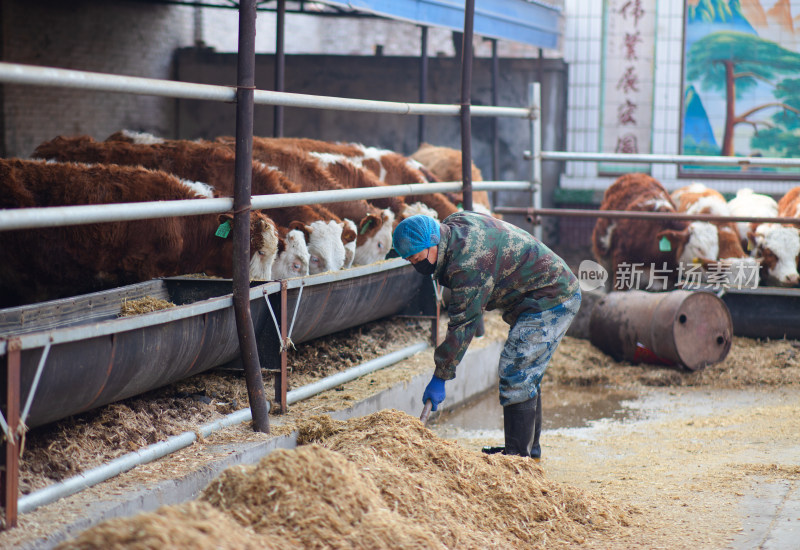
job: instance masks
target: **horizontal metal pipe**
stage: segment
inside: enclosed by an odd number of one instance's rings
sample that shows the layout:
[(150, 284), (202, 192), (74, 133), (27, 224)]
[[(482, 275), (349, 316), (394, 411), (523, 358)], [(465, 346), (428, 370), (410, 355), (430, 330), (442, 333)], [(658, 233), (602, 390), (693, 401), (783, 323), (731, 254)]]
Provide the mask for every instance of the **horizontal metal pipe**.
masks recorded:
[[(122, 456), (108, 463), (26, 495), (17, 500), (19, 513), (25, 513), (100, 483), (135, 467), (161, 458), (190, 445), (197, 439), (197, 433), (189, 431)], [(251, 410), (247, 408), (235, 412), (212, 423), (201, 426), (198, 431), (205, 437), (222, 428), (251, 420)]]
[[(627, 164), (678, 164), (701, 165), (736, 166), (767, 166), (800, 167), (800, 158), (748, 157), (697, 156), (687, 155), (649, 154), (628, 154), (545, 151), (540, 151), (540, 160), (563, 161), (590, 161)], [(530, 151), (525, 151), (525, 158), (531, 160), (531, 155)]]
[(235, 102), (235, 88), (230, 87), (162, 80), (139, 77), (117, 75), (3, 62), (0, 62), (0, 82), (15, 84), (22, 84), (112, 92), (117, 92), (188, 99), (209, 100), (228, 102)]
[(421, 342), (378, 358), (341, 372), (335, 374), (287, 393), (287, 401), (290, 405), (332, 388), (336, 387), (370, 373), (407, 358), (428, 348), (429, 343)]
[(562, 209), (511, 207), (496, 207), (495, 212), (503, 214), (521, 214), (531, 216), (589, 217), (618, 219), (622, 218), (631, 219), (652, 219), (685, 220), (715, 222), (737, 222), (796, 224), (800, 224), (800, 218), (784, 217), (723, 216), (719, 215), (676, 213), (603, 210), (571, 209)]
[(234, 201), (230, 198), (218, 198), (216, 199), (198, 199), (169, 201), (63, 206), (32, 208), (8, 209), (0, 210), (0, 231), (5, 230), (63, 226), (160, 218), (172, 216), (186, 216), (226, 212), (232, 210)]
[[(236, 92), (232, 87), (182, 82), (36, 66), (4, 62), (0, 62), (0, 82), (112, 92), (128, 93), (176, 98), (235, 102)], [(262, 90), (255, 90), (254, 102), (258, 104), (392, 114), (411, 115), (460, 116), (460, 106), (395, 102), (342, 98)], [(484, 106), (474, 108), (472, 115), (488, 117), (530, 118), (530, 110), (525, 108)]]
[[(108, 463), (26, 495), (18, 499), (18, 512), (22, 514), (76, 493), (102, 482), (142, 464), (161, 458), (191, 445), (197, 438), (197, 432), (189, 431), (160, 442), (122, 456)], [(305, 386), (289, 392), (287, 396), (289, 404), (295, 403), (364, 375), (389, 366), (428, 348), (428, 343), (418, 343)], [(197, 430), (204, 438), (223, 428), (251, 420), (251, 409), (247, 408), (239, 410), (211, 423), (202, 426)]]
[[(50, 207), (0, 210), (0, 230), (28, 229), (38, 227), (50, 227), (159, 218), (170, 216), (186, 216), (226, 212), (232, 209), (233, 201), (229, 198), (166, 201)], [(260, 195), (252, 197), (252, 208), (265, 209), (366, 199), (460, 191), (462, 185), (458, 182), (438, 182), (431, 184), (418, 184), (293, 193), (274, 195)], [(530, 188), (529, 182), (512, 181), (508, 182), (481, 182), (474, 185), (475, 190), (525, 190)]]

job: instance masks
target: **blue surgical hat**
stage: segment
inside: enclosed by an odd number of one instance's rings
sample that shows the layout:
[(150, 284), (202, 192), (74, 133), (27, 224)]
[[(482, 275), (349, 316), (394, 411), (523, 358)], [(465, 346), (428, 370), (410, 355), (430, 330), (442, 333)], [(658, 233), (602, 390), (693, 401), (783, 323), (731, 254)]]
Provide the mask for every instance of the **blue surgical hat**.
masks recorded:
[(402, 258), (407, 258), (421, 251), (438, 244), (440, 240), (440, 229), (438, 221), (426, 215), (414, 215), (403, 220), (396, 227), (393, 233), (393, 247)]

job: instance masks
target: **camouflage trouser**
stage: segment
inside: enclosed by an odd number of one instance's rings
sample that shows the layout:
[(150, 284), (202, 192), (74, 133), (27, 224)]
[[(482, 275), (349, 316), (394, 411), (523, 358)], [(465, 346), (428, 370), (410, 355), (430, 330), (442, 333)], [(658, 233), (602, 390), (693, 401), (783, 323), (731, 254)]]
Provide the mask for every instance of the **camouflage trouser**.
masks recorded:
[(542, 378), (552, 356), (579, 309), (581, 301), (581, 295), (579, 290), (575, 295), (552, 309), (537, 313), (521, 314), (511, 328), (499, 361), (499, 393), (501, 406), (505, 406), (526, 401), (537, 396)]

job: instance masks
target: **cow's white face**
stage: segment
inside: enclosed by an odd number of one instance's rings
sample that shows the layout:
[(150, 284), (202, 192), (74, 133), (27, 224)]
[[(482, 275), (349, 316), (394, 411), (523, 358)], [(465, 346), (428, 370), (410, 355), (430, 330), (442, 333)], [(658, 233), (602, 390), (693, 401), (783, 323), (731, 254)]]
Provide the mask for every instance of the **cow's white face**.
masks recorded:
[(755, 249), (756, 257), (762, 258), (762, 264), (766, 269), (765, 277), (767, 284), (782, 286), (796, 286), (800, 281), (800, 276), (798, 272), (798, 257), (800, 253), (800, 234), (796, 228), (770, 223), (759, 225), (755, 232)]
[(316, 221), (309, 224), (312, 230), (308, 243), (308, 249), (310, 256), (309, 271), (311, 275), (328, 271), (336, 271), (342, 269), (345, 259), (345, 250), (342, 241), (342, 235), (343, 225), (334, 221)]
[(382, 211), (383, 223), (379, 230), (375, 234), (371, 236), (361, 245), (357, 247), (355, 254), (354, 265), (368, 265), (383, 260), (391, 248), (392, 238), (392, 230), (395, 216), (391, 210), (387, 209)]
[(309, 262), (310, 256), (304, 234), (298, 230), (292, 230), (287, 233), (285, 240), (285, 247), (284, 251), (279, 253), (272, 268), (272, 274), (274, 279), (285, 279), (309, 275)]
[[(345, 252), (345, 257), (343, 269), (349, 269), (353, 264), (357, 253), (356, 248), (356, 240), (351, 241), (351, 242), (344, 244)], [(351, 229), (357, 236), (358, 230), (356, 224), (351, 220), (346, 218), (343, 220), (345, 227)]]
[(680, 257), (679, 262), (687, 265), (692, 263), (697, 259), (717, 260), (719, 253), (719, 246), (718, 231), (716, 226), (707, 222), (692, 222), (688, 227), (688, 238), (686, 244)]
[(268, 224), (266, 228), (261, 234), (262, 243), (261, 247), (254, 252), (251, 258), (249, 270), (249, 275), (251, 280), (272, 280), (272, 270), (278, 249), (278, 236), (274, 225)]

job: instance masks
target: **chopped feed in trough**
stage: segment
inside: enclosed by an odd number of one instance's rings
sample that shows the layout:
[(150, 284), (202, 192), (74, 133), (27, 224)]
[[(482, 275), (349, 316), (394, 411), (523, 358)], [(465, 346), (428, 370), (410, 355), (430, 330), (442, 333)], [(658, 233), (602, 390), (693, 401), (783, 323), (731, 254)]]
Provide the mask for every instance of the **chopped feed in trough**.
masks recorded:
[(166, 309), (176, 307), (176, 304), (166, 300), (160, 299), (150, 296), (146, 296), (142, 298), (134, 300), (125, 300), (122, 305), (118, 316), (123, 317), (142, 314)]
[[(216, 543), (230, 549), (231, 522), (201, 504), (207, 501), (242, 527), (240, 548), (247, 548), (253, 532), (264, 539), (260, 547), (301, 548), (458, 548), (565, 547), (583, 542), (587, 536), (613, 536), (621, 533), (630, 522), (630, 513), (589, 493), (547, 480), (537, 463), (520, 457), (488, 456), (436, 437), (413, 417), (402, 412), (387, 410), (342, 423), (320, 415), (303, 422), (300, 429), (303, 445), (292, 451), (278, 450), (263, 458), (257, 466), (232, 466), (208, 486), (197, 503), (163, 508), (157, 513), (104, 522), (58, 548), (148, 547), (147, 540), (174, 547), (190, 541), (193, 547), (207, 548)], [(217, 518), (203, 538), (202, 521)]]

